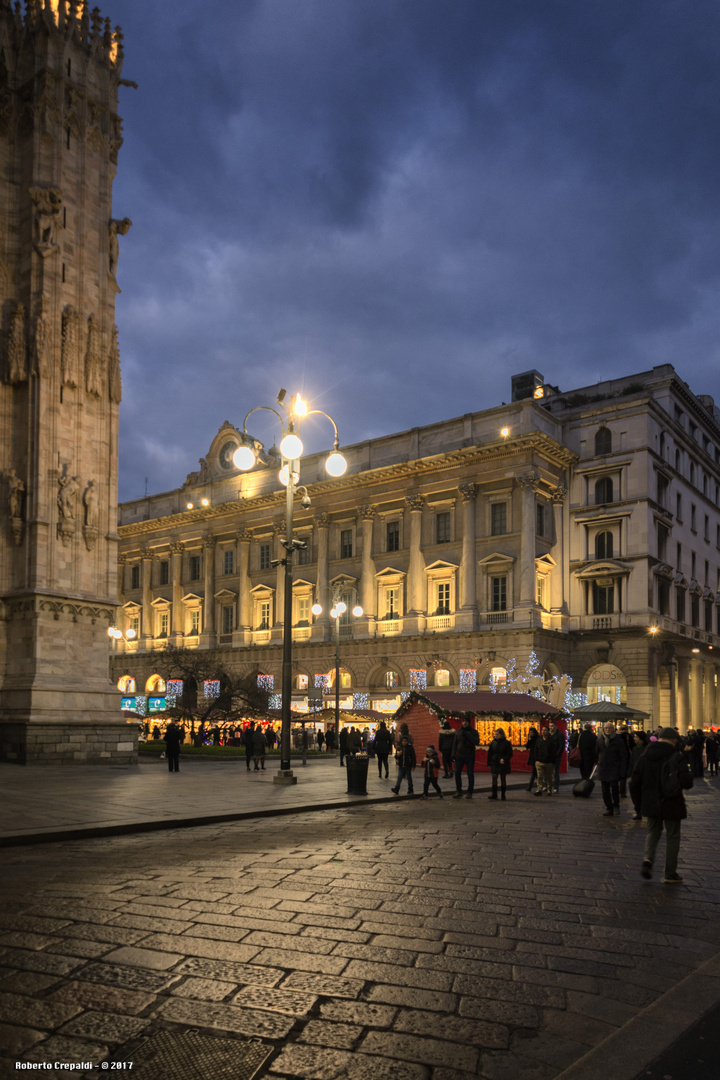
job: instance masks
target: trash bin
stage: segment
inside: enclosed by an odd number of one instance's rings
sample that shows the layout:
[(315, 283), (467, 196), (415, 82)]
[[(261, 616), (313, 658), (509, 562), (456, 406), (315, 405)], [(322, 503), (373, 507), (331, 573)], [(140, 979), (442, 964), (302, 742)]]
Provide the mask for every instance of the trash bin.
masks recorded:
[(354, 795), (367, 795), (368, 756), (365, 754), (356, 754), (352, 755), (348, 754), (346, 758), (347, 782), (347, 793)]

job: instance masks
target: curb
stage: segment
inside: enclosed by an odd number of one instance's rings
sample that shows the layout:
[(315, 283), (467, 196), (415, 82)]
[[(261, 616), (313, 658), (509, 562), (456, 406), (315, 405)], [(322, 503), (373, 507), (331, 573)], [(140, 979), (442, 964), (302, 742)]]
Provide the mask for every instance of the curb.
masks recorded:
[(634, 1080), (692, 1027), (720, 1003), (720, 951), (650, 1005), (554, 1078), (554, 1080), (615, 1080)]

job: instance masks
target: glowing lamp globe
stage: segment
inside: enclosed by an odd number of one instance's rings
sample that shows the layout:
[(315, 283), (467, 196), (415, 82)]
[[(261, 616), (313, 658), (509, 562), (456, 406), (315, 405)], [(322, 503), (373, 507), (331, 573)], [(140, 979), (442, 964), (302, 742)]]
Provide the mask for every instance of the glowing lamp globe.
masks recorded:
[(336, 604), (336, 608), (339, 613), (342, 614), (347, 610), (346, 606), (344, 602), (341, 601)]
[(233, 462), (238, 469), (246, 471), (252, 468), (256, 462), (256, 457), (254, 451), (248, 445), (244, 445), (237, 448), (233, 455)]
[(303, 446), (302, 442), (297, 435), (291, 433), (284, 436), (280, 444), (280, 450), (282, 455), (287, 459), (293, 461), (301, 457), (303, 450)]
[(328, 474), (334, 477), (342, 476), (346, 472), (347, 466), (346, 460), (340, 452), (335, 451), (326, 459), (325, 467)]
[(312, 610), (313, 615), (318, 616), (322, 613), (322, 607), (319, 603), (315, 603), (317, 604), (312, 605), (311, 612)]
[(363, 609), (360, 605), (356, 605), (353, 609), (352, 613), (356, 617), (361, 617), (363, 614)]
[(126, 632), (126, 637), (129, 639), (134, 639), (136, 636), (136, 632), (133, 628), (129, 628)]
[(334, 619), (338, 617), (339, 613), (337, 609), (333, 607), (330, 611), (330, 617)]

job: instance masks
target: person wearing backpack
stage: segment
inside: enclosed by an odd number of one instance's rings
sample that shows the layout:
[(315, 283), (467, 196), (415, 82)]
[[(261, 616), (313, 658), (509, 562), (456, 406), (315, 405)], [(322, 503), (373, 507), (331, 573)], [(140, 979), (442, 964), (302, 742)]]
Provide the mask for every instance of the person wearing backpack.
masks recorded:
[(664, 826), (666, 834), (666, 847), (664, 883), (671, 884), (681, 883), (682, 879), (677, 870), (680, 841), (680, 822), (688, 816), (683, 791), (693, 786), (692, 771), (685, 755), (678, 748), (678, 734), (673, 728), (662, 728), (658, 733), (658, 741), (650, 743), (647, 750), (638, 760), (631, 778), (630, 790), (633, 801), (647, 821), (647, 830), (641, 876), (646, 879), (651, 878), (658, 843)]

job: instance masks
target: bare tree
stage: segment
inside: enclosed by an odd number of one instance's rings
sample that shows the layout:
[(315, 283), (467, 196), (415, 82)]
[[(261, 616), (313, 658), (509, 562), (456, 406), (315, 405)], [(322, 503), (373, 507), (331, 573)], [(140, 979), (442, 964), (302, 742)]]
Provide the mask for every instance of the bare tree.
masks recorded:
[[(258, 685), (256, 677), (250, 675), (231, 677), (222, 666), (228, 654), (215, 650), (194, 650), (168, 645), (163, 652), (157, 654), (159, 672), (165, 680), (183, 680), (183, 691), (175, 707), (167, 712), (182, 720), (190, 721), (192, 733), (198, 720), (201, 728), (209, 722), (236, 722), (243, 717), (266, 718), (268, 713), (269, 692)], [(219, 694), (206, 699), (198, 694), (206, 680), (219, 682)]]

